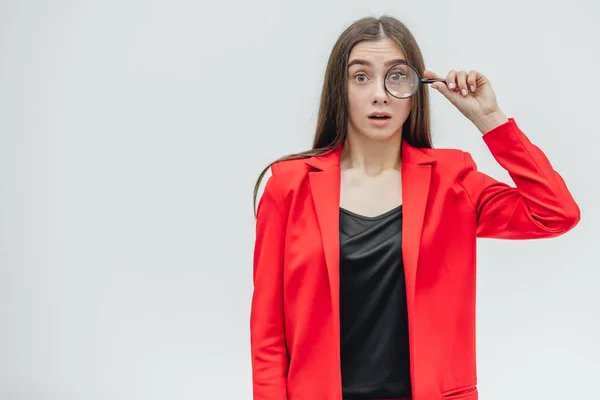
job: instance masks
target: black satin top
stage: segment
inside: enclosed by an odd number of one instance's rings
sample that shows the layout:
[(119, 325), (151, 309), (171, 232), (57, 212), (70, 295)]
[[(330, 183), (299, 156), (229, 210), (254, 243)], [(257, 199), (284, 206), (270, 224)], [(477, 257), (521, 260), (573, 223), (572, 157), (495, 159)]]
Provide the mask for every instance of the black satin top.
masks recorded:
[(365, 217), (340, 208), (340, 282), (341, 360), (343, 397), (349, 399), (379, 399), (410, 396), (410, 369), (405, 283), (402, 256), (402, 205), (376, 217)]

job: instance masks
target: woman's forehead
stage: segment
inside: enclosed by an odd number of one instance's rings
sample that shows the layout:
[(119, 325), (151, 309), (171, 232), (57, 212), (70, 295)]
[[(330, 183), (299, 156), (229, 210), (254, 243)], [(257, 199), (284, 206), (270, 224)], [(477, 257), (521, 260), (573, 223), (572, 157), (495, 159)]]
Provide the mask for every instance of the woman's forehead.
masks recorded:
[(389, 39), (385, 39), (377, 41), (364, 41), (356, 44), (350, 53), (349, 58), (349, 66), (356, 64), (364, 65), (368, 66), (373, 65), (377, 66), (378, 65), (390, 66), (391, 62), (406, 61), (405, 55), (395, 42)]

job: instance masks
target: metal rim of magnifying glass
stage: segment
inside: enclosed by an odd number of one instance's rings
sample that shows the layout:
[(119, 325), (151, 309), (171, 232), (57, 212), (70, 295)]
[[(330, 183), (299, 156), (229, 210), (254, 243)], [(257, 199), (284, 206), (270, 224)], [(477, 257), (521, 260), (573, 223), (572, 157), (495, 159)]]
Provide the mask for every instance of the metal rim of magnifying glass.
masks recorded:
[[(423, 83), (433, 83), (441, 80), (434, 80), (424, 79), (413, 66), (405, 62), (401, 62), (393, 65), (389, 68), (385, 75), (384, 84), (384, 88), (389, 94), (395, 98), (402, 99), (406, 99), (411, 97), (418, 92)], [(404, 65), (412, 69), (415, 73), (418, 78), (418, 85), (416, 89), (410, 96), (406, 97), (400, 97), (396, 96), (389, 91), (385, 82), (390, 71), (398, 65)], [(441, 82), (446, 82), (445, 79), (442, 79)]]

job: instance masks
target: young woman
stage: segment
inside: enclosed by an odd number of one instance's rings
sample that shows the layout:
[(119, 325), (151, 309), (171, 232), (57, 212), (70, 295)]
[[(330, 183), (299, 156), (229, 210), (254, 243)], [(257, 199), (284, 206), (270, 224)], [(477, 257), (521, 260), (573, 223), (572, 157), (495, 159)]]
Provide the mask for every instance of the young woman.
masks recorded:
[[(309, 151), (281, 158), (263, 170), (253, 192), (255, 205), (259, 183), (270, 166), (272, 171), (258, 205), (254, 265), (254, 286), (250, 320), (254, 400), (433, 399), (478, 400), (475, 347), (476, 238), (528, 239), (557, 237), (575, 227), (581, 214), (565, 183), (542, 152), (499, 107), (489, 80), (478, 71), (450, 71), (444, 78), (424, 69), (424, 61), (416, 41), (405, 25), (391, 17), (360, 19), (344, 31), (333, 48), (326, 70), (313, 149)], [(496, 161), (509, 172), (516, 186), (512, 187), (478, 171), (470, 153), (455, 149), (432, 149), (430, 131), (429, 83), (475, 125)]]

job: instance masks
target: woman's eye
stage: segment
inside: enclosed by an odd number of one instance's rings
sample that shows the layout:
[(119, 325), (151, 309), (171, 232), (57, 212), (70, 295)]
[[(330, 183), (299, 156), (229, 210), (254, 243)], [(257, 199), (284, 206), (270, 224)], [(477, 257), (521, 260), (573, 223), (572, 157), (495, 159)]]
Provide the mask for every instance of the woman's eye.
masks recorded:
[[(358, 79), (360, 77), (364, 77), (366, 80), (366, 75), (362, 74), (358, 74), (353, 77), (356, 79)], [(360, 82), (360, 83), (364, 82), (364, 80), (358, 82)]]
[(394, 81), (395, 80), (403, 79), (407, 76), (406, 75), (399, 73), (392, 73), (394, 74), (390, 75)]

